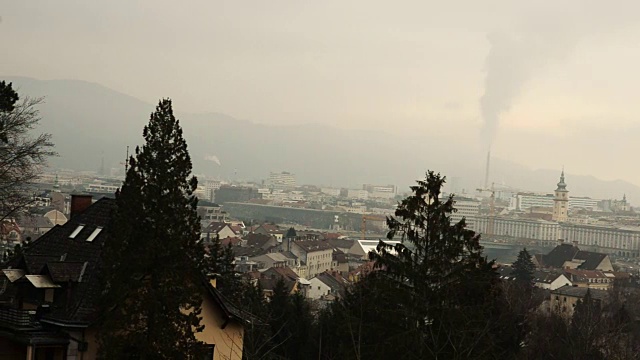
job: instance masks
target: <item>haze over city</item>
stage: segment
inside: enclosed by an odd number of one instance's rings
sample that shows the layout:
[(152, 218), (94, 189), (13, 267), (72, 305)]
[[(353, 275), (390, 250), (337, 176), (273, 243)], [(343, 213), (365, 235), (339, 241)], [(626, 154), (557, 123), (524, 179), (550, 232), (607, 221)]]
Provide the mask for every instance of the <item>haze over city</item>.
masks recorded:
[(141, 1), (7, 0), (0, 8), (0, 233), (0, 360), (178, 359), (276, 360), (297, 359), (553, 359), (638, 360), (640, 333), (640, 170), (633, 161), (640, 148), (640, 105), (635, 99), (640, 76), (640, 2), (628, 0), (506, 1), (227, 1)]
[[(109, 5), (74, 1), (6, 2), (0, 14), (0, 40), (6, 47), (0, 72), (7, 77), (22, 76), (43, 80), (68, 79), (97, 83), (150, 104), (169, 93), (181, 113), (220, 113), (268, 126), (328, 126), (336, 129), (363, 130), (419, 143), (420, 139), (450, 147), (453, 159), (462, 159), (482, 172), (486, 147), (491, 144), (493, 157), (535, 169), (559, 171), (564, 164), (569, 174), (591, 175), (604, 180), (622, 179), (640, 186), (640, 172), (621, 155), (640, 151), (636, 138), (640, 133), (636, 114), (640, 107), (634, 100), (634, 87), (640, 76), (633, 70), (640, 57), (638, 44), (640, 4), (625, 0), (611, 6), (598, 1), (532, 2), (487, 1), (425, 2), (421, 1), (390, 3), (381, 1), (240, 3), (231, 1), (211, 2), (113, 2)], [(197, 157), (216, 156), (224, 164), (228, 154), (204, 150)], [(421, 174), (416, 172), (402, 178), (404, 184)], [(119, 126), (120, 119), (112, 117), (110, 126)], [(112, 155), (121, 149), (99, 149)], [(185, 120), (185, 131), (189, 133), (189, 122)], [(276, 163), (271, 169), (285, 168)]]

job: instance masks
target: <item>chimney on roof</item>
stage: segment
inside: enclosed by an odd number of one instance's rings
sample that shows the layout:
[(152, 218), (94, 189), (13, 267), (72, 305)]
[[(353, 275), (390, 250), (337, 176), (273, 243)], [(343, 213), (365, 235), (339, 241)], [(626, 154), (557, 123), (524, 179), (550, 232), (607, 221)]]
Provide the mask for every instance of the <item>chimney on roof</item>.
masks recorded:
[(70, 213), (70, 218), (73, 218), (78, 215), (85, 211), (92, 203), (92, 195), (85, 195), (75, 194), (71, 196)]
[(558, 239), (558, 245), (562, 245), (564, 242), (564, 240), (562, 239)]
[(574, 239), (573, 244), (576, 248), (578, 245), (578, 241), (575, 241)]

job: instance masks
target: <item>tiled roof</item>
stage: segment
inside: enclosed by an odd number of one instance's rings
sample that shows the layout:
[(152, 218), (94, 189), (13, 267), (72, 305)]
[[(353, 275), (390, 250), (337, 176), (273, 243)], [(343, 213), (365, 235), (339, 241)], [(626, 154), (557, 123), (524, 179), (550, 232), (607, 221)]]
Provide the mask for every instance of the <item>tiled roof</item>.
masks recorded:
[(540, 271), (535, 271), (533, 275), (535, 283), (541, 283), (550, 284), (563, 274), (558, 272)]
[(607, 299), (608, 295), (607, 291), (603, 290), (592, 289), (584, 287), (578, 287), (566, 285), (550, 292), (553, 295), (561, 295), (582, 298), (586, 295), (587, 291), (590, 291), (592, 298), (597, 299)]
[(606, 254), (586, 251), (579, 251), (575, 254), (574, 259), (583, 260), (585, 261), (577, 268), (588, 270), (595, 270), (598, 266), (607, 256)]
[(550, 252), (542, 257), (542, 259), (544, 266), (558, 268), (562, 268), (563, 264), (567, 261), (571, 261), (579, 250), (577, 247), (572, 244), (562, 244), (557, 246)]
[(334, 248), (344, 248), (348, 249), (352, 247), (354, 243), (354, 241), (349, 239), (329, 239), (328, 238), (327, 243), (331, 244)]
[(63, 282), (81, 282), (85, 269), (89, 262), (81, 262), (59, 261), (48, 261), (44, 268), (42, 272), (48, 272), (52, 280), (57, 283)]
[(206, 231), (214, 233), (217, 233), (221, 231), (224, 227), (228, 226), (228, 224), (223, 222), (212, 222), (207, 226)]
[(221, 240), (220, 239), (220, 244), (225, 247), (229, 245), (230, 243), (232, 246), (236, 246), (243, 240), (237, 237), (228, 237)]
[(339, 294), (342, 298), (345, 294), (346, 288), (349, 284), (347, 280), (343, 278), (340, 274), (335, 273), (333, 274), (327, 271), (326, 271), (315, 276), (317, 278), (331, 288), (335, 292)]
[(262, 272), (263, 277), (271, 277), (276, 278), (281, 277), (292, 281), (296, 281), (299, 277), (293, 270), (286, 266), (284, 267), (272, 267)]
[(316, 240), (304, 240), (300, 241), (294, 241), (295, 244), (307, 252), (322, 251), (333, 249), (333, 247), (330, 243), (326, 241)]
[(270, 239), (271, 241), (271, 236), (263, 234), (251, 233), (246, 235), (244, 238), (247, 241), (246, 246), (249, 247), (261, 247), (265, 245)]
[(34, 215), (32, 216), (25, 216), (19, 217), (16, 221), (18, 225), (21, 229), (32, 228), (52, 228), (54, 225), (49, 219), (41, 215)]
[[(63, 301), (64, 297), (55, 298), (50, 313), (43, 316), (43, 320), (50, 320), (63, 323), (88, 324), (94, 319), (95, 304), (100, 293), (100, 285), (97, 276), (103, 242), (107, 237), (107, 231), (102, 231), (91, 241), (86, 241), (97, 227), (107, 227), (117, 202), (112, 199), (102, 198), (88, 208), (82, 213), (69, 220), (65, 225), (55, 227), (30, 245), (25, 251), (24, 259), (29, 274), (39, 274), (45, 266), (57, 276), (61, 278), (74, 277), (80, 268), (79, 263), (87, 263), (82, 278), (73, 288), (69, 302), (57, 303), (56, 299)], [(84, 226), (73, 239), (69, 237), (80, 225)], [(62, 266), (59, 262), (68, 263)]]
[[(279, 279), (269, 278), (259, 278), (258, 282), (260, 286), (263, 290), (268, 290), (273, 291), (278, 283)], [(287, 292), (290, 293), (294, 288), (296, 284), (296, 282), (291, 280), (283, 279), (284, 281), (285, 287)]]

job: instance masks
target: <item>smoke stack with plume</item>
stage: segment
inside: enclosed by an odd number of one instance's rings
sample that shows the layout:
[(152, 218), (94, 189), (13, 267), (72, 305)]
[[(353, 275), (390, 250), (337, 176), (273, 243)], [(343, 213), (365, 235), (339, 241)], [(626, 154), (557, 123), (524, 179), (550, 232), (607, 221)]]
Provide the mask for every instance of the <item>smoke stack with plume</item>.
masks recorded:
[[(485, 60), (485, 71), (484, 92), (480, 99), (480, 104), (483, 126), (481, 136), (484, 151), (488, 151), (493, 143), (500, 124), (501, 117), (510, 110), (531, 78), (539, 74), (547, 65), (561, 61), (571, 53), (580, 40), (593, 33), (618, 26), (614, 20), (620, 17), (627, 20), (625, 14), (619, 14), (608, 3), (593, 1), (583, 1), (577, 11), (575, 6), (554, 6), (552, 11), (546, 6), (535, 4), (541, 7), (528, 12), (528, 18), (514, 30), (509, 32), (502, 31), (490, 33), (487, 37), (490, 49)], [(594, 21), (594, 14), (611, 15), (612, 11), (620, 16), (599, 16), (600, 22)]]
[(490, 149), (487, 154), (486, 166), (485, 175), (484, 189), (488, 189), (490, 169), (490, 164), (491, 154)]
[(484, 150), (489, 150), (493, 142), (499, 127), (500, 117), (511, 108), (514, 101), (520, 94), (531, 74), (534, 63), (529, 47), (529, 41), (523, 37), (517, 38), (512, 35), (504, 33), (492, 33), (488, 37), (491, 47), (485, 63), (486, 76), (484, 84), (485, 91), (480, 100), (481, 113), (484, 124), (481, 136), (483, 142)]

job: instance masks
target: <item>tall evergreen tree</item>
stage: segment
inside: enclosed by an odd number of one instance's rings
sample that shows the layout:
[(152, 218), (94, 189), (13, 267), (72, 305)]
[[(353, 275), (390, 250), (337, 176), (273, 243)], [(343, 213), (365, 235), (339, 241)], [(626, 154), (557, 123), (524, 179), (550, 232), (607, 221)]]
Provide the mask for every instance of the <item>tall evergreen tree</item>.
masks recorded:
[(13, 88), (11, 82), (7, 83), (4, 81), (0, 81), (0, 112), (10, 112), (14, 110), (16, 104), (19, 99), (19, 95)]
[(190, 358), (200, 354), (201, 346), (195, 335), (203, 329), (200, 317), (203, 287), (201, 281), (205, 264), (204, 250), (200, 240), (200, 226), (195, 194), (197, 179), (191, 175), (192, 165), (179, 121), (174, 117), (171, 100), (165, 99), (160, 101), (143, 132), (145, 143), (129, 160), (130, 167), (123, 185), (117, 196), (117, 211), (113, 218), (112, 237), (104, 247), (104, 311), (108, 313), (104, 318), (99, 336), (101, 357), (105, 359), (167, 359)]
[[(341, 355), (350, 358), (388, 358), (394, 356), (388, 349), (417, 359), (434, 358), (460, 359), (475, 358), (506, 358), (513, 357), (511, 344), (504, 344), (501, 327), (497, 319), (499, 290), (493, 264), (483, 256), (478, 235), (467, 229), (464, 219), (452, 225), (450, 214), (455, 211), (453, 196), (441, 200), (441, 190), (446, 178), (429, 170), (425, 180), (412, 187), (412, 194), (399, 203), (394, 217), (388, 218), (389, 240), (399, 236), (403, 242), (393, 246), (382, 243), (369, 255), (378, 269), (358, 284), (334, 310), (347, 326), (341, 338), (351, 339), (352, 351)], [(381, 333), (397, 335), (381, 338)]]
[(535, 271), (535, 266), (528, 251), (524, 248), (518, 253), (517, 260), (513, 264), (513, 275), (519, 283), (524, 284), (533, 284), (534, 273)]
[(226, 246), (222, 246), (218, 235), (214, 240), (210, 241), (207, 247), (208, 256), (206, 258), (206, 271), (212, 276), (216, 276), (217, 280), (217, 289), (226, 297), (230, 299), (237, 299), (242, 296), (243, 286), (237, 272), (236, 272), (234, 263), (235, 257), (232, 245), (230, 243)]

